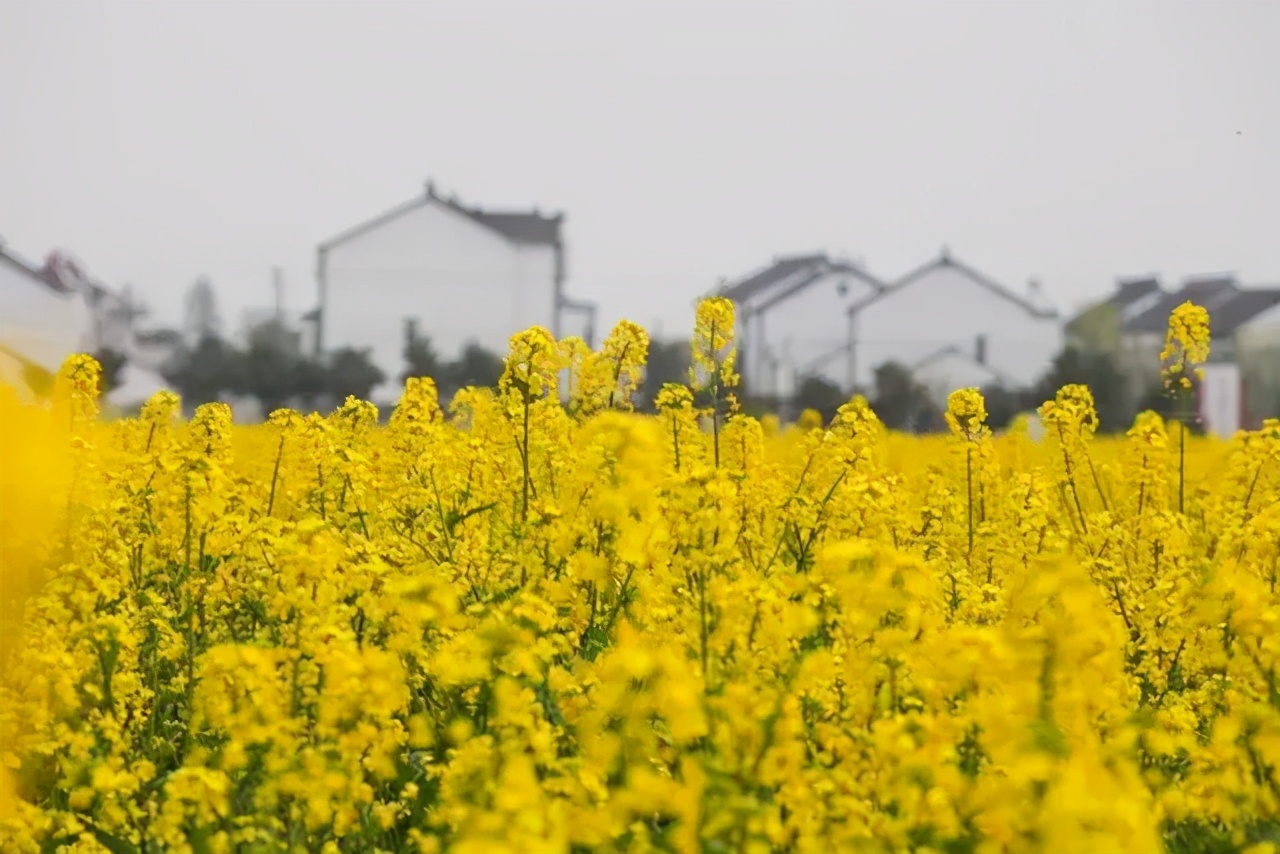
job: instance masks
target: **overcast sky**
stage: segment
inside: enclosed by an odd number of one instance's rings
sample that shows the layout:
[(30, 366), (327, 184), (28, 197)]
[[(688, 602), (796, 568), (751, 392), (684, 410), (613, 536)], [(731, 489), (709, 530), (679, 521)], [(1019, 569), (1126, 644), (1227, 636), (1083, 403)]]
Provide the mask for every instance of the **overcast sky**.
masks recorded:
[(621, 3), (47, 2), (0, 0), (0, 234), (12, 248), (38, 260), (54, 246), (72, 251), (102, 280), (139, 289), (161, 322), (179, 319), (182, 292), (200, 274), (210, 275), (231, 321), (247, 306), (270, 304), (270, 267), (285, 268), (289, 308), (313, 307), (315, 244), (421, 192), (426, 178), (471, 204), (565, 211), (571, 294), (599, 301), (605, 323), (622, 316), (683, 332), (694, 296), (779, 254), (822, 249), (862, 260), (874, 274), (893, 279), (949, 247), (954, 255), (1016, 289), (1035, 277), (1064, 311), (1106, 291), (1117, 275), (1159, 272), (1168, 277), (1232, 269), (1250, 283), (1280, 285), (1280, 3)]

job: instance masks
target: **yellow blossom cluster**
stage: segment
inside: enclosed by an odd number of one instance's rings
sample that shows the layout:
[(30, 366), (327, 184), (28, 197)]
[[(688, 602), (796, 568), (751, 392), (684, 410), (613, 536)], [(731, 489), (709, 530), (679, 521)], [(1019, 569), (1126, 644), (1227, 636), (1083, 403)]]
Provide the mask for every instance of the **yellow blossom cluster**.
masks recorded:
[(278, 411), (264, 425), (236, 426), (227, 407), (207, 404), (183, 421), (174, 395), (160, 393), (132, 420), (97, 421), (97, 365), (79, 356), (64, 367), (53, 406), (41, 408), (0, 393), (3, 609), (0, 693), (0, 851), (46, 851), (801, 852), (1275, 852), (1280, 827), (1280, 421), (1225, 441), (1170, 436), (1170, 424), (1145, 412), (1125, 437), (1099, 437), (1089, 389), (1068, 386), (1042, 408), (1044, 440), (1019, 427), (993, 435), (977, 390), (951, 396), (948, 436), (909, 437), (887, 432), (865, 400), (854, 396), (827, 425), (814, 413), (788, 428), (723, 407), (733, 386), (733, 304), (713, 300), (698, 310), (691, 384), (664, 387), (651, 417), (631, 410), (648, 343), (642, 329), (621, 324), (598, 351), (538, 328), (515, 336), (499, 391), (465, 389), (443, 410), (431, 380), (412, 380), (390, 421), (354, 398), (327, 416)]
[(1210, 346), (1210, 318), (1206, 309), (1188, 301), (1175, 308), (1171, 314), (1168, 326), (1165, 345), (1160, 355), (1166, 387), (1182, 389), (1190, 388), (1192, 384), (1188, 373), (1208, 359)]

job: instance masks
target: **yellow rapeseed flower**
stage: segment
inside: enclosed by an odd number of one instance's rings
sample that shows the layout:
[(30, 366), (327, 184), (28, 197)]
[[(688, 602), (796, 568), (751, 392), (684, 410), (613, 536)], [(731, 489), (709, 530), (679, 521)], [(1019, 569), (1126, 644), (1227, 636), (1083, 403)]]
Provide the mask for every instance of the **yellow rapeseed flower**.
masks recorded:
[[(445, 416), (432, 380), (411, 379), (388, 425), (370, 403), (349, 398), (328, 415), (277, 410), (264, 425), (235, 424), (228, 406), (207, 403), (184, 421), (175, 395), (155, 395), (137, 418), (95, 419), (97, 367), (84, 356), (67, 362), (53, 405), (27, 404), (0, 389), (0, 771), (0, 850), (565, 852), (582, 851), (1071, 851), (1262, 850), (1279, 831), (1280, 710), (1274, 676), (1280, 666), (1280, 421), (1223, 440), (1171, 435), (1158, 414), (1142, 413), (1125, 436), (1101, 436), (1091, 390), (1069, 384), (1041, 407), (1044, 441), (1023, 430), (992, 436), (979, 390), (959, 389), (948, 400), (949, 436), (906, 436), (887, 430), (864, 397), (851, 397), (825, 426), (815, 412), (791, 428), (732, 408), (734, 305), (715, 298), (698, 308), (693, 383), (664, 385), (649, 416), (630, 411), (648, 342), (640, 327), (622, 322), (598, 350), (537, 328), (513, 336), (500, 390), (460, 389)], [(1192, 368), (1207, 356), (1207, 319), (1185, 306), (1175, 315), (1168, 358)]]

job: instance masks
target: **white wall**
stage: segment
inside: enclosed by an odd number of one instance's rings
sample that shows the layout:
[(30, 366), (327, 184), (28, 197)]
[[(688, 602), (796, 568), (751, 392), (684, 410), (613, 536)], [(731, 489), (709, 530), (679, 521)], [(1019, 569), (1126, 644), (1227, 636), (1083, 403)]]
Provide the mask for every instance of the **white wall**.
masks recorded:
[(974, 354), (978, 336), (986, 335), (986, 364), (1018, 386), (1031, 386), (1047, 371), (1062, 345), (1062, 329), (1059, 319), (1031, 316), (1024, 307), (976, 282), (957, 267), (943, 265), (931, 269), (911, 282), (860, 309), (855, 319), (857, 383), (870, 390), (876, 367), (892, 359), (910, 367), (944, 347), (952, 345)]
[[(795, 373), (830, 355), (819, 367), (809, 372), (823, 377), (842, 388), (850, 387), (846, 354), (842, 351), (848, 340), (847, 307), (873, 293), (871, 286), (861, 279), (848, 274), (830, 273), (768, 308), (750, 321), (750, 328), (745, 329), (746, 360), (744, 367), (749, 379), (754, 376), (758, 379), (751, 393), (787, 395), (794, 391)], [(841, 295), (838, 287), (843, 282), (847, 291)]]
[(343, 347), (372, 348), (374, 360), (389, 378), (373, 395), (388, 402), (398, 397), (403, 362), (404, 322), (409, 316), (417, 319), (419, 333), (429, 336), (439, 356), (450, 360), (472, 339), (501, 356), (506, 354), (510, 335), (533, 324), (553, 328), (555, 252), (551, 246), (521, 246), (441, 203), (432, 200), (380, 226), (328, 249), (321, 263), (326, 288), (322, 344), (327, 351)]
[[(1257, 427), (1260, 420), (1267, 417), (1280, 417), (1280, 304), (1255, 316), (1236, 330), (1234, 343), (1240, 366), (1244, 374), (1249, 427)], [(1212, 346), (1217, 349), (1218, 341), (1212, 341)]]
[(1253, 347), (1264, 347), (1280, 345), (1280, 303), (1254, 316), (1236, 330), (1237, 343), (1240, 348)]
[(1243, 388), (1240, 367), (1233, 363), (1211, 363), (1204, 366), (1204, 374), (1199, 395), (1199, 409), (1206, 431), (1221, 438), (1230, 438), (1240, 427)]
[(93, 325), (90, 311), (81, 293), (60, 293), (6, 259), (0, 259), (0, 344), (27, 360), (51, 372), (56, 372), (68, 355), (91, 350), (93, 346)]

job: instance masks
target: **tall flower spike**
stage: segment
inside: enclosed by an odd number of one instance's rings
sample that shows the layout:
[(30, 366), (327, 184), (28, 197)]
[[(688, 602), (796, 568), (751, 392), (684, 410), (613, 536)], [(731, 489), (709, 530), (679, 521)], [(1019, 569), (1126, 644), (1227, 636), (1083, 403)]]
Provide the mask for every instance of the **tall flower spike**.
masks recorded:
[[(1162, 373), (1165, 387), (1172, 391), (1192, 389), (1192, 382), (1188, 374), (1193, 369), (1199, 377), (1204, 375), (1198, 366), (1208, 359), (1210, 346), (1210, 319), (1207, 310), (1188, 301), (1175, 308), (1170, 316), (1164, 348), (1161, 353)], [(1179, 512), (1185, 511), (1185, 439), (1187, 414), (1185, 410), (1179, 419)], [(1184, 398), (1183, 407), (1188, 402)]]
[(99, 410), (99, 404), (101, 369), (99, 363), (92, 356), (80, 354), (68, 357), (62, 365), (55, 380), (55, 401), (58, 405), (67, 407), (71, 413), (73, 421), (87, 421), (97, 417)]
[(342, 405), (335, 409), (330, 417), (332, 421), (355, 433), (363, 432), (377, 425), (379, 418), (379, 409), (372, 403), (352, 395), (348, 395)]
[(622, 320), (614, 328), (604, 342), (601, 355), (607, 363), (611, 376), (609, 406), (619, 404), (629, 409), (631, 396), (639, 385), (647, 357), (650, 343), (648, 333), (642, 327), (628, 320)]
[(675, 383), (667, 383), (661, 388), (656, 397), (655, 406), (659, 411), (666, 412), (691, 410), (693, 405), (693, 396), (688, 387)]
[(1077, 437), (1085, 439), (1091, 437), (1096, 430), (1098, 422), (1093, 396), (1088, 386), (1080, 384), (1069, 384), (1058, 390), (1053, 401), (1047, 401), (1037, 410), (1046, 426), (1057, 428), (1064, 437)]
[(575, 335), (560, 339), (557, 343), (560, 360), (564, 366), (566, 387), (564, 391), (570, 403), (570, 408), (579, 414), (585, 414), (597, 408), (596, 402), (600, 399), (605, 383), (605, 373), (598, 367), (596, 355), (582, 338)]
[(536, 326), (510, 336), (510, 347), (500, 385), (503, 390), (517, 389), (529, 399), (536, 399), (555, 392), (557, 385), (557, 376), (563, 364), (556, 341), (549, 331), (542, 327)]
[(1210, 350), (1210, 318), (1207, 310), (1188, 301), (1174, 309), (1170, 316), (1165, 344), (1160, 356), (1163, 367), (1162, 372), (1166, 387), (1191, 388), (1191, 381), (1187, 373), (1207, 361)]
[(692, 371), (695, 388), (702, 388), (712, 384), (716, 376), (722, 388), (734, 387), (739, 377), (734, 372), (735, 352), (733, 348), (735, 325), (735, 309), (732, 301), (724, 297), (711, 297), (700, 301), (696, 311), (694, 335), (692, 341)]
[(390, 424), (397, 428), (412, 428), (431, 423), (441, 419), (442, 413), (439, 402), (438, 391), (435, 381), (428, 377), (411, 377), (406, 379), (404, 391), (390, 419)]
[(989, 432), (985, 424), (987, 416), (984, 398), (977, 388), (963, 388), (952, 391), (948, 398), (948, 407), (944, 416), (953, 433), (969, 441), (975, 441)]
[(160, 426), (169, 426), (182, 407), (180, 399), (174, 392), (162, 390), (153, 394), (142, 406), (140, 416), (143, 421)]

